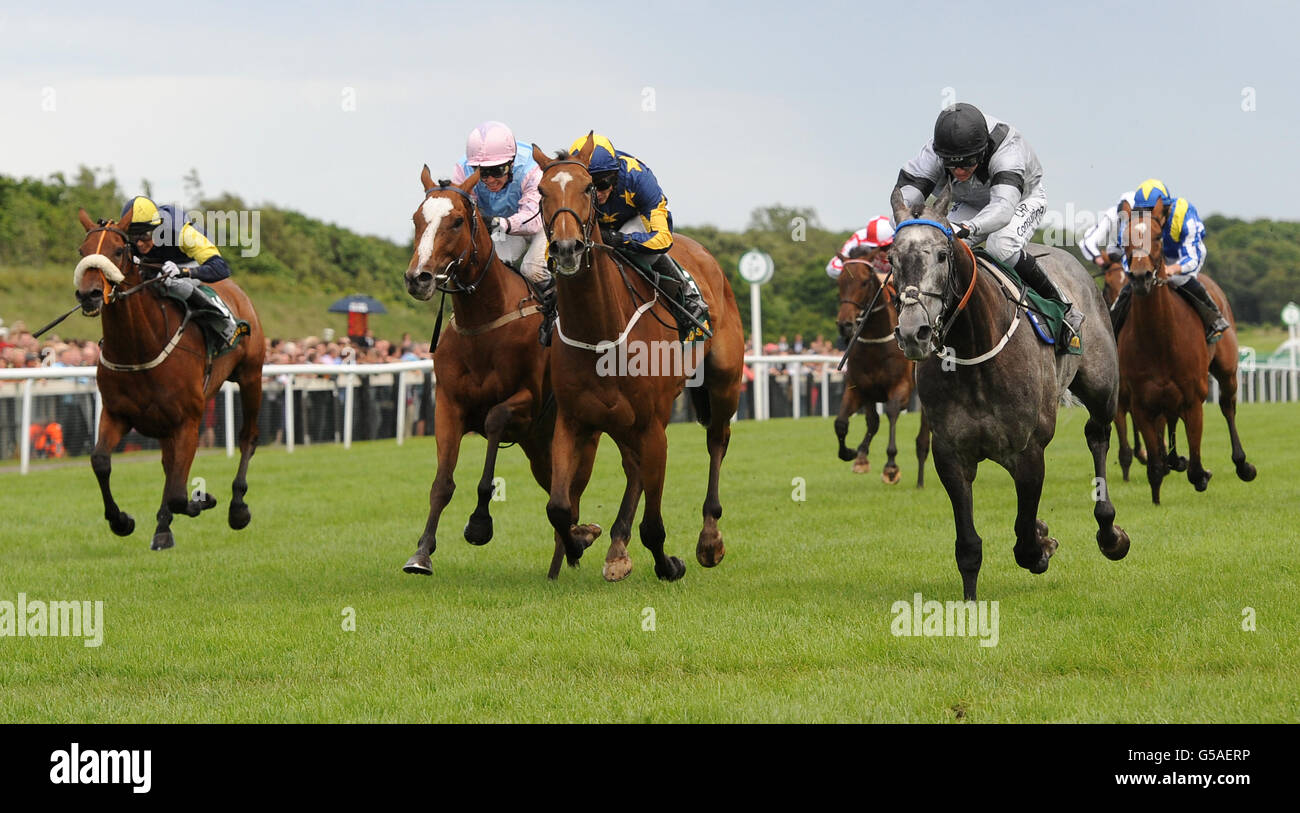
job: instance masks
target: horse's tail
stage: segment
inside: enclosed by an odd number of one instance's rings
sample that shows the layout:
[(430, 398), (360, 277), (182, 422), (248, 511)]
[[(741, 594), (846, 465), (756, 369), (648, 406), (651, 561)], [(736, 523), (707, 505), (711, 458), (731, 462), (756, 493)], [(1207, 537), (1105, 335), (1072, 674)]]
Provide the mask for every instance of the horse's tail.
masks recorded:
[(703, 426), (708, 427), (711, 421), (711, 405), (708, 388), (702, 384), (698, 386), (688, 388), (696, 416), (696, 420)]

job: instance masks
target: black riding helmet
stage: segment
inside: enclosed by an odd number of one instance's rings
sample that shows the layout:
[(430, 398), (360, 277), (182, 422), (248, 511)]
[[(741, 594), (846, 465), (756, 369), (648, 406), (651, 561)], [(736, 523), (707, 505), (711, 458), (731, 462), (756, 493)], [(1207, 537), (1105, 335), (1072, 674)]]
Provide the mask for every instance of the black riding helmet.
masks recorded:
[(989, 136), (985, 116), (973, 105), (966, 103), (958, 103), (942, 110), (936, 121), (933, 140), (935, 153), (944, 160), (945, 167), (968, 166), (976, 162), (987, 146)]

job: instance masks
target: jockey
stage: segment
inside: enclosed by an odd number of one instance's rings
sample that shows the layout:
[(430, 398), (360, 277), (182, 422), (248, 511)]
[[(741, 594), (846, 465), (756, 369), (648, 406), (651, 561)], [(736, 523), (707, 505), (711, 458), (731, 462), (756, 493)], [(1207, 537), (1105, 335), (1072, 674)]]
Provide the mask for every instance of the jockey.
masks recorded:
[[(628, 153), (616, 150), (608, 138), (594, 133), (594, 147), (588, 168), (595, 191), (595, 202), (602, 241), (605, 245), (625, 252), (656, 255), (651, 267), (659, 276), (663, 289), (699, 322), (708, 325), (708, 311), (697, 286), (682, 276), (667, 254), (673, 243), (671, 214), (668, 209), (666, 196), (649, 167)], [(696, 326), (684, 331), (684, 341), (693, 341), (703, 336)], [(573, 143), (569, 153), (576, 154), (584, 145), (588, 136), (582, 136)]]
[[(1197, 312), (1205, 327), (1207, 343), (1212, 345), (1219, 340), (1230, 325), (1197, 277), (1204, 264), (1206, 255), (1203, 239), (1205, 230), (1197, 211), (1187, 200), (1170, 196), (1159, 182), (1152, 179), (1145, 182), (1135, 191), (1132, 207), (1135, 211), (1152, 209), (1163, 200), (1168, 214), (1161, 234), (1164, 263), (1164, 270), (1168, 284), (1187, 299)], [(1116, 298), (1111, 310), (1114, 331), (1117, 337), (1126, 318), (1132, 295), (1131, 283), (1127, 283)], [(1127, 274), (1128, 261), (1126, 256), (1123, 261)]]
[(1023, 281), (1041, 295), (1061, 301), (1067, 308), (1061, 333), (1057, 340), (1058, 353), (1070, 345), (1068, 334), (1078, 335), (1084, 315), (1040, 267), (1034, 255), (1023, 249), (1046, 210), (1046, 195), (1042, 183), (1043, 171), (1035, 152), (1017, 129), (981, 112), (971, 104), (959, 103), (944, 109), (936, 120), (933, 137), (900, 172), (896, 186), (908, 207), (918, 205), (940, 184), (952, 180), (952, 207), (947, 216), (956, 236), (974, 245), (984, 241), (989, 256), (1013, 268)]
[(516, 267), (536, 287), (541, 308), (548, 313), (554, 310), (554, 284), (546, 265), (546, 240), (541, 221), (539, 184), (542, 172), (532, 158), (532, 143), (518, 143), (510, 128), (501, 122), (487, 120), (471, 131), (467, 139), (466, 157), (453, 168), (452, 183), (461, 184), (477, 169), (480, 179), (470, 192), (483, 216), (488, 220), (496, 252), (502, 260)]
[[(1121, 255), (1119, 239), (1119, 215), (1124, 201), (1133, 206), (1137, 189), (1123, 194), (1115, 207), (1100, 214), (1098, 222), (1085, 233), (1078, 243), (1081, 252), (1086, 259), (1103, 269), (1114, 259), (1118, 259)], [(1143, 182), (1142, 187), (1150, 185), (1168, 197), (1168, 193), (1164, 184), (1158, 179), (1150, 178)]]
[(197, 228), (186, 220), (182, 211), (174, 205), (159, 206), (146, 196), (138, 196), (128, 200), (122, 212), (123, 216), (132, 214), (127, 232), (141, 261), (161, 265), (162, 285), (168, 295), (179, 301), (186, 302), (196, 312), (196, 316), (220, 336), (223, 349), (233, 346), (239, 336), (248, 334), (248, 323), (236, 319), (222, 299), (208, 296), (201, 291), (194, 281), (210, 284), (229, 278), (231, 270), (215, 245)]
[[(853, 250), (862, 247), (868, 248), (887, 247), (892, 243), (894, 231), (890, 217), (882, 215), (871, 219), (866, 226), (850, 235), (839, 251), (827, 264), (826, 272), (833, 279), (838, 279), (843, 269), (843, 260), (849, 258)], [(874, 269), (883, 284), (885, 274), (889, 269), (888, 259), (877, 260)]]

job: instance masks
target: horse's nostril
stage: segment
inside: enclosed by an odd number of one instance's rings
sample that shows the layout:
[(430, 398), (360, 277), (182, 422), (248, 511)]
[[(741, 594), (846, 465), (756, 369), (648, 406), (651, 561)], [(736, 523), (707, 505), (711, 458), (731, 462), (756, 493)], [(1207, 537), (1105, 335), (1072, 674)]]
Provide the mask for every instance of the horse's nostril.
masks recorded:
[(417, 275), (417, 279), (420, 283), (425, 284), (429, 283), (433, 278), (432, 272), (427, 271), (422, 271)]
[(917, 339), (922, 342), (928, 342), (931, 335), (931, 328), (927, 325), (922, 325), (917, 331)]

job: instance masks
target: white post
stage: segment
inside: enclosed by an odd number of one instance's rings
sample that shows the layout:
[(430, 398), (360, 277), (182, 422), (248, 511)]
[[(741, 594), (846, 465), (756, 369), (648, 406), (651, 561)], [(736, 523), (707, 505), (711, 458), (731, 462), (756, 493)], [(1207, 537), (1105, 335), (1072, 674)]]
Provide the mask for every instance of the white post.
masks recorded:
[(1291, 370), (1289, 375), (1290, 381), (1289, 400), (1297, 400), (1297, 387), (1298, 379), (1297, 375), (1298, 359), (1298, 352), (1300, 352), (1300, 325), (1292, 324), (1289, 326), (1290, 344), (1290, 362)]
[(285, 408), (284, 426), (286, 449), (287, 452), (292, 453), (294, 449), (294, 421), (293, 398), (293, 375), (286, 375), (285, 390), (284, 388)]
[(234, 390), (234, 385), (228, 382), (223, 385), (225, 412), (225, 426), (226, 448), (228, 457), (233, 457), (235, 448), (234, 435), (234, 423), (233, 408), (234, 400), (233, 396)]
[(791, 377), (792, 411), (793, 418), (798, 420), (801, 416), (802, 364), (796, 362), (791, 367), (790, 373)]
[(821, 391), (820, 396), (822, 403), (822, 417), (829, 417), (829, 369), (827, 363), (821, 363)]
[(405, 395), (406, 391), (405, 382), (405, 372), (399, 372), (395, 374), (396, 376), (396, 431), (395, 433), (397, 444), (402, 445), (403, 441), (405, 418)]
[(92, 432), (96, 444), (98, 440), (98, 430), (103, 408), (102, 397), (97, 385), (94, 394), (94, 426)]
[(346, 375), (345, 411), (343, 433), (343, 448), (350, 449), (352, 437), (353, 395), (353, 383), (351, 375)]
[(32, 403), (32, 396), (33, 378), (24, 379), (22, 391), (21, 417), (20, 428), (21, 433), (20, 446), (20, 474), (28, 474), (30, 457), (30, 435)]
[[(763, 351), (761, 327), (761, 297), (759, 284), (750, 283), (751, 303), (751, 334), (755, 355), (761, 355)], [(767, 387), (766, 364), (756, 365), (755, 375), (754, 400), (754, 417), (758, 420), (766, 419), (766, 393)]]

